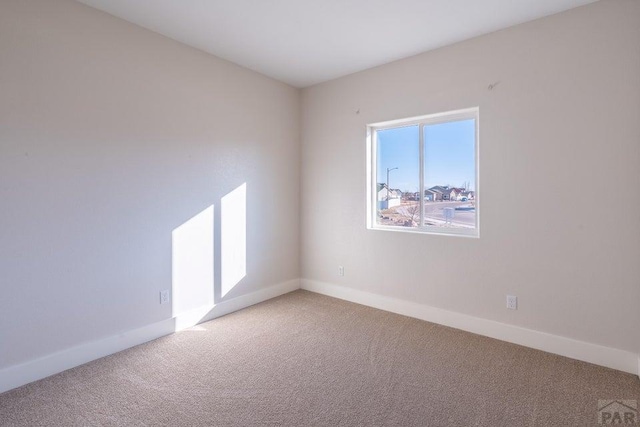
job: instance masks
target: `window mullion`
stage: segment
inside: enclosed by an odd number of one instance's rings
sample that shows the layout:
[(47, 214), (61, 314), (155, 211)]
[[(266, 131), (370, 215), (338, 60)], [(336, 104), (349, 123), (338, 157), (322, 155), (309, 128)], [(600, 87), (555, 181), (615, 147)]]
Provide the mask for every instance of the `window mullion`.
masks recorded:
[(420, 124), (419, 127), (419, 185), (419, 201), (420, 213), (419, 218), (420, 222), (419, 224), (419, 228), (424, 228), (424, 143), (423, 139), (424, 131), (423, 133), (424, 124)]
[(377, 224), (378, 218), (378, 209), (377, 186), (377, 167), (378, 169), (377, 160), (377, 146), (378, 142), (377, 139), (377, 135), (378, 129), (372, 131), (371, 140), (371, 163), (370, 165), (372, 172), (370, 179), (371, 189), (370, 198), (371, 196), (371, 209), (369, 213), (371, 222), (373, 225)]

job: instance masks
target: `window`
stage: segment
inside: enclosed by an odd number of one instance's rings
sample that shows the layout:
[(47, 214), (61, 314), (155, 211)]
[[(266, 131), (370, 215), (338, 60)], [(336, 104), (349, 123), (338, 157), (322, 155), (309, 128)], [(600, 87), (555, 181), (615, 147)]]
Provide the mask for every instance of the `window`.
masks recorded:
[(368, 228), (376, 229), (472, 236), (479, 237), (478, 133), (479, 108), (468, 109), (369, 125), (367, 129), (368, 183)]

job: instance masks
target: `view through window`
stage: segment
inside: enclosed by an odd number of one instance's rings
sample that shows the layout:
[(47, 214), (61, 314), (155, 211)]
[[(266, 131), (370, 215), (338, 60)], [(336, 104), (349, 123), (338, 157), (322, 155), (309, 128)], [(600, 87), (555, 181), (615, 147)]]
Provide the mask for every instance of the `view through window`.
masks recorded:
[(477, 161), (478, 109), (465, 110), (384, 123), (369, 126), (370, 142), (369, 146), (371, 161), (370, 228), (393, 229), (401, 228), (406, 231), (431, 232), (478, 236), (478, 166)]

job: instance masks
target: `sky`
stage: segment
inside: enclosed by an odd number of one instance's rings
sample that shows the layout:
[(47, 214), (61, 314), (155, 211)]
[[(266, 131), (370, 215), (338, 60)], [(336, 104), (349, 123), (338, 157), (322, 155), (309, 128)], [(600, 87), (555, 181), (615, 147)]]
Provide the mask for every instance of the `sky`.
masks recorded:
[[(475, 191), (475, 125), (473, 119), (424, 126), (425, 156), (425, 189), (438, 185), (449, 185), (455, 187), (461, 187), (465, 182), (469, 182), (469, 188)], [(386, 183), (387, 177), (387, 168), (399, 168), (389, 172), (389, 186), (394, 189), (398, 188), (404, 192), (419, 192), (419, 127), (416, 125), (404, 127), (382, 130), (378, 132), (377, 175), (378, 183)]]

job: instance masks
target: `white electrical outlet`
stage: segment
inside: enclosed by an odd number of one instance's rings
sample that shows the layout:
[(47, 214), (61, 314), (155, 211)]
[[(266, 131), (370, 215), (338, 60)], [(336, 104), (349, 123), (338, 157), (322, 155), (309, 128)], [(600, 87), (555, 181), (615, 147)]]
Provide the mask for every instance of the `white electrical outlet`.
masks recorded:
[(517, 310), (517, 296), (507, 295), (506, 300), (506, 306), (508, 309)]
[(344, 268), (343, 266), (339, 266), (338, 269), (339, 276), (344, 276)]
[(168, 303), (170, 298), (169, 291), (170, 290), (162, 290), (164, 291), (160, 291), (160, 304), (166, 304)]

